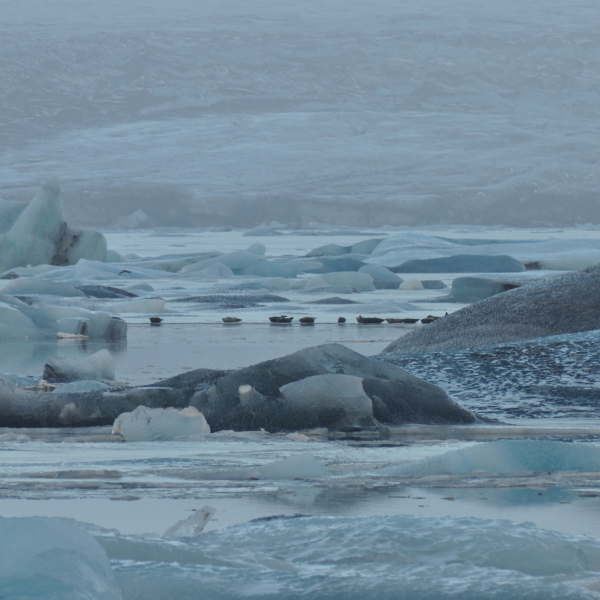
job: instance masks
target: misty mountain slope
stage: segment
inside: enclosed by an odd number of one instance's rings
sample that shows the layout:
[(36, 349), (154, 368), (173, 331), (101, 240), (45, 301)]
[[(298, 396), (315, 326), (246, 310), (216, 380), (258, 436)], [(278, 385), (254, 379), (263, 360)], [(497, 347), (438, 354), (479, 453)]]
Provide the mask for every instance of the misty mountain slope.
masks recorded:
[(9, 1), (0, 22), (0, 87), (0, 197), (25, 198), (33, 186), (53, 175), (62, 177), (66, 204), (76, 222), (112, 223), (116, 217), (141, 207), (160, 224), (253, 224), (271, 218), (286, 222), (334, 221), (361, 224), (445, 222), (564, 223), (600, 221), (597, 200), (599, 141), (600, 42), (597, 35), (598, 14), (592, 1), (522, 3), (510, 0), (489, 7), (473, 0), (388, 3), (329, 0), (325, 2), (224, 2), (109, 1), (93, 7), (76, 0), (35, 1), (26, 4)]

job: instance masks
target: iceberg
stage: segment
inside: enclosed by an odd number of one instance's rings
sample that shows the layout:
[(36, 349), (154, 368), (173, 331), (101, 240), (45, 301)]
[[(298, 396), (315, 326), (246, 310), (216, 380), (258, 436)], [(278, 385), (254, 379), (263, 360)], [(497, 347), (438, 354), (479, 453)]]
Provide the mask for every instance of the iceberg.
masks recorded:
[(205, 506), (199, 510), (194, 511), (192, 515), (186, 519), (179, 521), (167, 530), (163, 535), (163, 537), (180, 538), (189, 537), (196, 537), (200, 535), (216, 511), (215, 509), (209, 506)]
[(1, 290), (1, 294), (6, 294), (23, 296), (32, 295), (49, 295), (67, 297), (85, 297), (84, 292), (69, 284), (41, 279), (35, 278), (17, 279), (12, 281)]
[[(196, 392), (189, 403), (201, 411), (213, 431), (226, 429), (241, 430), (253, 430), (263, 428), (269, 431), (292, 431), (308, 427), (323, 426), (335, 429), (351, 426), (364, 427), (368, 423), (398, 424), (415, 423), (480, 423), (480, 418), (454, 401), (440, 388), (416, 377), (405, 371), (382, 362), (369, 359), (338, 344), (324, 344), (223, 375), (212, 386)], [(355, 379), (330, 378), (337, 385), (328, 390), (323, 379), (303, 380), (318, 375), (344, 375), (362, 379), (362, 389), (372, 404), (371, 414), (365, 397), (361, 394)], [(319, 405), (320, 394), (325, 400)], [(344, 395), (352, 400), (344, 401)]]
[(103, 261), (106, 257), (107, 248), (104, 236), (98, 232), (87, 230), (76, 230), (69, 228), (65, 221), (62, 200), (60, 196), (60, 187), (57, 180), (53, 180), (43, 186), (31, 202), (27, 205), (7, 232), (0, 235), (0, 272), (20, 266), (48, 264), (59, 265), (75, 264), (81, 258)]
[(257, 470), (261, 479), (291, 480), (296, 479), (322, 479), (330, 477), (330, 471), (314, 455), (304, 453), (290, 456), (282, 460), (269, 463), (258, 468)]
[(21, 202), (9, 201), (0, 199), (0, 234), (8, 232), (25, 208), (26, 204)]
[(43, 379), (52, 383), (65, 383), (82, 380), (104, 380), (115, 381), (115, 362), (108, 350), (104, 349), (82, 360), (71, 359), (62, 357), (54, 357), (48, 360), (44, 367)]
[(121, 600), (122, 596), (105, 551), (88, 531), (71, 519), (39, 517), (0, 518), (0, 592), (4, 598), (35, 600)]
[(396, 467), (390, 467), (384, 470), (385, 473), (423, 475), (439, 475), (443, 474), (462, 475), (478, 472), (493, 474), (518, 474), (534, 472), (579, 471), (598, 471), (600, 467), (600, 448), (591, 444), (543, 440), (499, 440), (479, 444), (465, 449), (451, 451), (439, 456)]
[(152, 220), (143, 210), (139, 209), (128, 215), (119, 217), (116, 221), (114, 226), (117, 228), (128, 229), (132, 229), (148, 227), (152, 227)]
[(352, 258), (342, 257), (337, 258), (320, 258), (318, 262), (321, 266), (314, 268), (305, 268), (305, 272), (308, 272), (318, 274), (325, 274), (335, 272), (356, 272), (366, 265), (363, 262)]
[(459, 255), (419, 260), (417, 259), (409, 260), (391, 268), (394, 273), (514, 273), (526, 271), (525, 266), (517, 260), (507, 255), (464, 255)]
[(520, 284), (475, 277), (460, 277), (454, 279), (452, 283), (452, 287), (450, 295), (456, 300), (460, 302), (475, 302), (506, 291), (520, 287)]
[(201, 271), (215, 264), (220, 263), (231, 269), (235, 275), (254, 275), (268, 277), (295, 277), (296, 273), (284, 265), (267, 259), (263, 256), (254, 252), (247, 250), (241, 250), (225, 254), (209, 259), (197, 262), (184, 266), (181, 270), (182, 273), (189, 273), (197, 271)]
[(305, 288), (349, 286), (359, 292), (364, 292), (373, 291), (376, 289), (372, 278), (369, 274), (350, 271), (336, 272), (326, 273), (310, 279), (306, 283)]
[(5, 302), (0, 301), (0, 341), (22, 339), (39, 337), (41, 333), (31, 319), (16, 308)]
[(498, 294), (457, 311), (427, 326), (402, 337), (385, 348), (384, 352), (408, 353), (487, 346), (505, 342), (524, 340), (560, 334), (575, 333), (600, 329), (600, 312), (597, 307), (600, 296), (600, 264), (559, 276), (535, 281), (527, 285)]
[(145, 406), (138, 406), (134, 411), (125, 413), (118, 416), (113, 425), (113, 434), (121, 434), (126, 441), (146, 441), (173, 440), (178, 438), (209, 435), (211, 431), (203, 415), (195, 408), (191, 406), (179, 410), (174, 408), (149, 408)]
[(373, 264), (368, 264), (361, 267), (358, 271), (360, 273), (366, 273), (372, 277), (374, 286), (378, 289), (398, 289), (403, 280), (388, 269), (379, 265)]

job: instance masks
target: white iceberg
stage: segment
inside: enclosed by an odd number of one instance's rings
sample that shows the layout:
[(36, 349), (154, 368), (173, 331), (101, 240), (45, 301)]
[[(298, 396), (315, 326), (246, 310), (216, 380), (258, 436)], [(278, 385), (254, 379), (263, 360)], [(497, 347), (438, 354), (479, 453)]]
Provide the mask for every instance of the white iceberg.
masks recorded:
[(74, 264), (82, 257), (103, 261), (106, 257), (106, 240), (103, 235), (97, 232), (76, 230), (69, 228), (65, 221), (62, 200), (60, 196), (60, 187), (57, 180), (53, 180), (43, 186), (34, 198), (24, 209), (12, 226), (6, 233), (0, 235), (0, 272), (20, 266), (47, 264), (63, 265)]
[(169, 537), (173, 538), (182, 537), (197, 537), (204, 529), (216, 511), (211, 506), (206, 506), (193, 512), (191, 516), (178, 522), (164, 532), (163, 537)]
[(308, 454), (297, 454), (282, 460), (267, 464), (262, 466), (257, 469), (261, 479), (275, 479), (282, 480), (305, 479), (322, 479), (330, 476), (329, 470), (314, 455)]
[(107, 350), (104, 349), (82, 360), (59, 357), (54, 357), (48, 360), (44, 367), (43, 378), (49, 382), (70, 382), (82, 380), (115, 380), (115, 361)]
[(95, 538), (73, 519), (40, 517), (0, 518), (0, 569), (1, 595), (5, 598), (36, 600), (60, 599), (65, 600), (121, 600), (121, 594), (106, 554)]
[(183, 409), (169, 408), (150, 408), (143, 406), (139, 406), (133, 411), (119, 415), (113, 425), (113, 433), (122, 435), (126, 441), (139, 441), (172, 440), (185, 437), (205, 436), (210, 434), (210, 428), (202, 413), (192, 406)]

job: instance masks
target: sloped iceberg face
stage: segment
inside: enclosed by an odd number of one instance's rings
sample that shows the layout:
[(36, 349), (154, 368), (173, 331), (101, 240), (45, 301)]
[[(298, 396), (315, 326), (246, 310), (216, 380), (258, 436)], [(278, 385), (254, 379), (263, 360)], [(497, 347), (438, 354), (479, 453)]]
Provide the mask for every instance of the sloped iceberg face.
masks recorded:
[(490, 598), (497, 600), (586, 600), (598, 597), (590, 588), (597, 581), (600, 546), (596, 540), (538, 529), (532, 524), (470, 518), (433, 518), (413, 516), (360, 518), (295, 517), (260, 520), (207, 533), (192, 541), (147, 540), (100, 534), (97, 538), (113, 561), (117, 580), (126, 598), (157, 600), (197, 597), (197, 590), (202, 589), (202, 598), (280, 598), (285, 600), (315, 598), (331, 600), (376, 598), (383, 600), (479, 600)]
[(600, 469), (600, 447), (589, 444), (541, 440), (499, 440), (480, 444), (468, 448), (449, 452), (442, 455), (404, 466), (390, 468), (385, 471), (401, 474), (430, 475), (447, 474), (462, 475), (478, 471), (498, 474), (567, 471), (596, 471)]
[(74, 264), (81, 258), (104, 261), (106, 257), (107, 248), (104, 236), (98, 232), (74, 230), (69, 228), (65, 221), (59, 183), (56, 179), (46, 184), (21, 213), (7, 233), (0, 235), (0, 272), (20, 266), (47, 264), (63, 265)]
[(31, 600), (122, 600), (121, 595), (105, 552), (93, 537), (73, 520), (60, 518), (29, 517), (25, 518), (0, 518), (0, 595), (4, 598)]
[(410, 353), (484, 346), (512, 341), (600, 329), (600, 312), (597, 307), (600, 294), (600, 265), (595, 265), (578, 271), (536, 282), (498, 294), (469, 306), (395, 341), (383, 351), (388, 352), (405, 352)]

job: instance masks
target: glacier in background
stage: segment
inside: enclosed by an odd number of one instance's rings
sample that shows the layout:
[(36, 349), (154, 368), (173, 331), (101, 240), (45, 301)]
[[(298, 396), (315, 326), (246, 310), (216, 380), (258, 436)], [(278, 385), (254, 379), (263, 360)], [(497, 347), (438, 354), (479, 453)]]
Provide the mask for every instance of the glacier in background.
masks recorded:
[(311, 221), (366, 225), (444, 223), (532, 225), (600, 222), (597, 209), (599, 140), (600, 45), (596, 4), (588, 0), (481, 3), (474, 0), (407, 2), (341, 0), (276, 2), (269, 0), (219, 2), (108, 0), (100, 5), (62, 0), (33, 0), (25, 4), (13, 2), (2, 12), (0, 66), (3, 84), (0, 90), (0, 199), (28, 199), (40, 183), (57, 174), (62, 179), (68, 219), (76, 225), (109, 225), (139, 209), (158, 225), (251, 225), (270, 220), (306, 225)]

